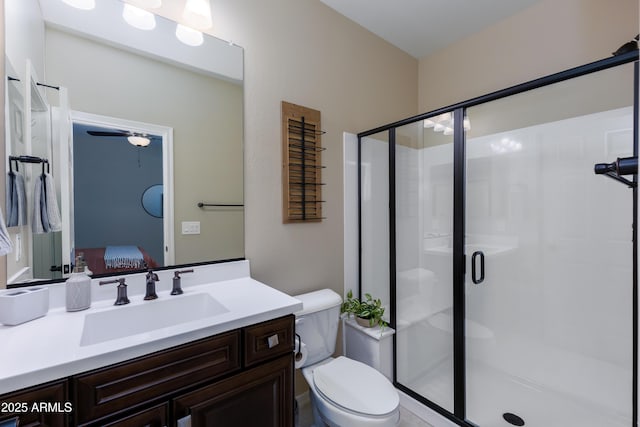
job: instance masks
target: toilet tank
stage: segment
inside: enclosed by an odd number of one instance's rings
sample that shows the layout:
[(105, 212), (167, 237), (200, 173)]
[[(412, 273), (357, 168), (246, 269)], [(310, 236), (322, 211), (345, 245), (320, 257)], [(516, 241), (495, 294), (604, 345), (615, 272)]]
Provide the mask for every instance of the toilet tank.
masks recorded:
[(372, 367), (380, 372), (392, 381), (393, 357), (393, 337), (395, 330), (389, 327), (381, 328), (378, 326), (371, 328), (363, 327), (357, 324), (355, 320), (351, 318), (345, 318), (343, 321), (343, 348), (346, 357), (362, 362)]
[(335, 350), (342, 299), (337, 293), (330, 289), (321, 290), (294, 296), (303, 303), (303, 309), (295, 313), (296, 318), (295, 325), (296, 333), (307, 348), (308, 354), (307, 360), (303, 367), (317, 363), (333, 355)]

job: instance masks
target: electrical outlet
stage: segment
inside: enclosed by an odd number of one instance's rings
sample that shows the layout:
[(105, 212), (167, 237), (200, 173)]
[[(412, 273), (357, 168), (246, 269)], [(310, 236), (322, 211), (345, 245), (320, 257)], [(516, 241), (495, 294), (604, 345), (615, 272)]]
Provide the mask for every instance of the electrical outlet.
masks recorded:
[(192, 234), (200, 234), (200, 222), (198, 221), (184, 221), (180, 224), (182, 224), (182, 233), (183, 235)]

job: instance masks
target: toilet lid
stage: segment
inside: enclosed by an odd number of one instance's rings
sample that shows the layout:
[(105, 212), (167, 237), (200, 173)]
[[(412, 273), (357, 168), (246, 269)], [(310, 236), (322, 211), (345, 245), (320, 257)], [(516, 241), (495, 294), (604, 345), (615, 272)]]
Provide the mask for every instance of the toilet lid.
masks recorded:
[(385, 376), (368, 365), (341, 356), (328, 363), (314, 369), (313, 374), (314, 384), (317, 390), (334, 403), (355, 412), (372, 415), (385, 415), (395, 410), (399, 404), (399, 397), (396, 390)]

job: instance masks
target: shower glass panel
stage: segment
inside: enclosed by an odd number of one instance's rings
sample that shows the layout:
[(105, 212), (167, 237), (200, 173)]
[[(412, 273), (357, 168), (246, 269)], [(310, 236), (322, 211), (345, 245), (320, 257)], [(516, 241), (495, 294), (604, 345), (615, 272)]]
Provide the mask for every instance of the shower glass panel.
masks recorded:
[(594, 173), (594, 164), (613, 161), (633, 154), (633, 64), (623, 65), (466, 109), (471, 126), (466, 135), (466, 281), (465, 285), (466, 419), (480, 426), (507, 425), (506, 418), (534, 427), (611, 427), (632, 425), (632, 253), (633, 191), (625, 185)]
[(448, 129), (445, 134), (439, 128), (451, 123), (449, 113), (437, 117), (439, 127), (435, 127), (436, 118), (416, 122), (397, 128), (395, 140), (396, 220), (396, 362), (397, 382), (414, 391), (447, 410), (453, 413), (453, 324), (452, 307), (453, 187), (453, 136)]
[[(361, 138), (360, 143), (360, 203), (361, 215), (360, 219), (361, 235), (361, 279), (362, 299), (365, 293), (370, 293), (375, 298), (380, 298), (386, 308), (385, 317), (388, 321), (390, 287), (389, 238), (390, 234), (389, 207), (389, 135), (386, 131), (381, 133)], [(354, 295), (358, 294), (357, 289), (353, 289)]]

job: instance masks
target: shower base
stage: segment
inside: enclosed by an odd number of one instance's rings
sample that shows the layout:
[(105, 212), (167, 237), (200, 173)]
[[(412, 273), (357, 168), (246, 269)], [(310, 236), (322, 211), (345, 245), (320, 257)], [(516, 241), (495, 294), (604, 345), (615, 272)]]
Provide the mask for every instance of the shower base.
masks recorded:
[[(631, 418), (594, 403), (581, 400), (563, 393), (539, 387), (507, 374), (479, 361), (472, 361), (467, 364), (467, 419), (481, 427), (509, 427), (515, 425), (505, 420), (504, 413), (512, 414), (522, 419), (525, 427), (628, 427), (631, 423)], [(453, 406), (452, 364), (450, 359), (442, 362), (429, 372), (406, 385), (414, 391), (446, 409), (450, 410)]]

